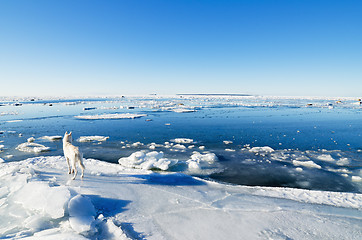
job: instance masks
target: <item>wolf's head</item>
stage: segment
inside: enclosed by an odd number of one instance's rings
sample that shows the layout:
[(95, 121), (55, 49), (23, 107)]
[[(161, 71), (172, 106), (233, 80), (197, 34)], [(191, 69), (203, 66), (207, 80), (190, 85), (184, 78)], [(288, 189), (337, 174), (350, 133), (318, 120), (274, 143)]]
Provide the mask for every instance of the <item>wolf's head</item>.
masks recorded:
[(68, 143), (72, 143), (72, 132), (69, 133), (65, 132), (65, 134), (63, 138), (63, 143), (68, 142)]

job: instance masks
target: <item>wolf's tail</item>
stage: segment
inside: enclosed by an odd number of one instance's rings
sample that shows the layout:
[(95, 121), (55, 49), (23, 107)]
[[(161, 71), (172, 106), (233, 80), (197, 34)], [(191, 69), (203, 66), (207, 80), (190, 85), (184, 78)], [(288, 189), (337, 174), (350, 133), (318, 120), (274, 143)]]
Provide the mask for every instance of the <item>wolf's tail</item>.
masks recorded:
[(80, 151), (77, 155), (77, 156), (79, 159), (79, 163), (82, 169), (85, 169), (85, 167), (83, 163), (83, 155)]

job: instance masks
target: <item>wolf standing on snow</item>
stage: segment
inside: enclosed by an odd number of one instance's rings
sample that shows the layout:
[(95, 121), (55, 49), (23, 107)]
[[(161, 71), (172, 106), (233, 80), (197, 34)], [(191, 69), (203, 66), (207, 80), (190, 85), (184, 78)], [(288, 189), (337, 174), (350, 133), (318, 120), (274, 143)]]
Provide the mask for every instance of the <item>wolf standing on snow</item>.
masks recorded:
[(63, 150), (68, 166), (69, 170), (69, 174), (74, 173), (74, 175), (72, 179), (73, 180), (76, 178), (77, 172), (76, 166), (77, 162), (78, 162), (82, 170), (82, 174), (81, 176), (83, 179), (84, 175), (84, 170), (85, 168), (82, 160), (83, 156), (82, 154), (79, 150), (79, 148), (72, 145), (72, 132), (68, 133), (66, 132), (63, 139)]

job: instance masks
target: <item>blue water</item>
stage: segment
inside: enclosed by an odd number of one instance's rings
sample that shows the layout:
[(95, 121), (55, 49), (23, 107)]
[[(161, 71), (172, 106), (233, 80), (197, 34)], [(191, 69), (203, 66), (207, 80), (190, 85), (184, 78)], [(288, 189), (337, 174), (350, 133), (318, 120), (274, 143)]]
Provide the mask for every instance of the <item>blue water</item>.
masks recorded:
[[(279, 99), (269, 98), (226, 96), (221, 97), (207, 96), (198, 97), (180, 96), (165, 98), (152, 96), (135, 98), (48, 100), (20, 101), (22, 106), (15, 106), (12, 101), (0, 102), (0, 140), (0, 144), (5, 146), (0, 155), (5, 161), (16, 161), (39, 155), (62, 155), (62, 141), (50, 141), (38, 139), (43, 136), (64, 135), (64, 131), (72, 131), (74, 140), (81, 136), (101, 135), (110, 137), (105, 143), (91, 142), (83, 143), (75, 142), (81, 149), (85, 157), (116, 163), (120, 157), (126, 157), (135, 151), (148, 150), (147, 144), (152, 143), (162, 144), (175, 138), (189, 138), (195, 141), (195, 148), (182, 151), (174, 151), (160, 147), (154, 150), (164, 152), (167, 158), (186, 161), (194, 151), (215, 153), (219, 159), (213, 173), (204, 174), (200, 173), (199, 176), (236, 184), (257, 186), (290, 187), (337, 191), (362, 192), (361, 181), (357, 178), (362, 176), (362, 146), (361, 142), (362, 126), (362, 108), (357, 99), (349, 99), (341, 101), (318, 99)], [(147, 116), (134, 119), (100, 120), (82, 120), (74, 117), (80, 115), (92, 115), (104, 113), (128, 113), (147, 114)], [(51, 148), (51, 151), (37, 154), (20, 152), (14, 148), (25, 141), (30, 137), (35, 137), (35, 141)], [(296, 171), (297, 166), (292, 163), (296, 159), (302, 155), (304, 161), (312, 161), (322, 168), (300, 167), (303, 171)], [(273, 153), (264, 156), (250, 152), (248, 148), (268, 146), (274, 149)], [(180, 113), (171, 111), (173, 107), (193, 109), (196, 112)], [(125, 147), (126, 143), (130, 144), (141, 141), (142, 146), (134, 147)], [(332, 161), (320, 160), (326, 155), (330, 155)], [(337, 164), (338, 160), (348, 159), (347, 163)], [(226, 140), (233, 142), (227, 145), (222, 142)], [(83, 108), (96, 108), (87, 112)], [(205, 150), (200, 150), (198, 146), (205, 146)], [(180, 171), (177, 167), (169, 171)], [(224, 151), (231, 148), (236, 151)]]

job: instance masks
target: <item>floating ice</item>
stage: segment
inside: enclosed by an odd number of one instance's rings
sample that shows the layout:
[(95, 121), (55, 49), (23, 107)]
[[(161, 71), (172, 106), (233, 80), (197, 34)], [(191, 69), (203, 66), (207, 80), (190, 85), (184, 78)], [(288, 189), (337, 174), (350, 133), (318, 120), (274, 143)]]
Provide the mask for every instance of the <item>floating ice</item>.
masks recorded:
[(123, 114), (110, 114), (92, 115), (84, 115), (74, 116), (79, 119), (92, 120), (110, 119), (131, 119), (143, 117), (148, 116), (145, 114), (134, 114), (127, 113)]
[(353, 182), (362, 182), (362, 177), (358, 176), (352, 176), (352, 178), (351, 178)]
[(274, 152), (274, 148), (273, 150), (272, 148), (268, 146), (263, 146), (265, 147), (254, 147), (249, 150), (250, 152), (259, 153), (269, 153)]
[(176, 139), (172, 139), (171, 141), (176, 143), (185, 144), (189, 144), (194, 143), (194, 140), (193, 139), (185, 138), (174, 138)]
[(186, 146), (181, 144), (177, 144), (172, 147), (174, 148), (183, 150), (186, 149)]
[(85, 142), (100, 141), (98, 142), (102, 141), (105, 141), (110, 137), (106, 136), (82, 136), (76, 140), (79, 142)]
[(31, 137), (26, 140), (28, 141), (26, 142), (31, 143), (35, 141), (35, 138), (33, 137)]
[(202, 154), (198, 152), (194, 152), (190, 159), (186, 161), (188, 165), (189, 169), (198, 170), (200, 170), (205, 167), (209, 167), (210, 165), (215, 163), (218, 159), (216, 155), (214, 153), (210, 153)]
[(57, 136), (45, 136), (41, 137), (41, 139), (51, 141), (57, 141), (62, 139), (62, 136), (55, 135)]
[(335, 161), (331, 155), (327, 154), (323, 154), (318, 156), (317, 155), (317, 159), (323, 161), (329, 162), (333, 162)]
[(28, 142), (20, 144), (16, 147), (17, 150), (25, 152), (31, 152), (36, 153), (45, 152), (50, 150), (50, 147), (47, 147), (41, 144), (36, 143), (32, 142)]
[(223, 143), (227, 145), (230, 144), (234, 143), (233, 142), (233, 141), (224, 140)]
[(176, 108), (172, 110), (173, 112), (180, 113), (185, 113), (196, 112), (196, 110), (194, 109), (178, 108)]
[(294, 166), (302, 166), (310, 168), (314, 168), (321, 169), (321, 166), (317, 164), (312, 161), (303, 161), (293, 160), (292, 162)]
[(230, 152), (235, 152), (237, 150), (233, 149), (225, 149), (225, 151)]
[(157, 169), (166, 170), (177, 163), (177, 160), (170, 160), (166, 158), (163, 157), (163, 151), (159, 152), (155, 151), (146, 153), (142, 151), (138, 151), (133, 153), (128, 157), (120, 158), (118, 161), (120, 165), (131, 168), (136, 168), (145, 169), (147, 170), (156, 168)]
[(342, 166), (347, 166), (351, 163), (350, 162), (348, 158), (343, 158), (339, 159), (336, 163), (337, 165)]

